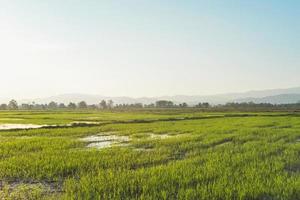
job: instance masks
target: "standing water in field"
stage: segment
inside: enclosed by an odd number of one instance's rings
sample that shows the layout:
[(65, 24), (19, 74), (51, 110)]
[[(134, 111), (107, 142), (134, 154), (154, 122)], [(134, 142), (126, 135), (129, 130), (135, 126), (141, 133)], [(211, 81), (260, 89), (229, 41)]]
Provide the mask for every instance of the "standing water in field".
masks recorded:
[(148, 136), (152, 139), (164, 139), (170, 137), (170, 135), (168, 134), (156, 134), (152, 133)]
[(116, 146), (120, 146), (122, 142), (127, 142), (130, 140), (128, 136), (107, 135), (106, 135), (92, 135), (94, 136), (89, 136), (81, 139), (81, 141), (84, 141), (90, 143), (86, 146), (90, 148), (95, 148), (99, 149), (111, 147), (114, 145)]
[(99, 122), (95, 122), (81, 121), (83, 122), (78, 121), (67, 124), (63, 125), (49, 125), (43, 124), (45, 125), (29, 124), (0, 124), (0, 130), (6, 130), (23, 129), (35, 129), (47, 127), (52, 127), (69, 126), (69, 127), (74, 126), (84, 124), (88, 125), (99, 124)]
[(0, 130), (6, 130), (21, 129), (35, 129), (44, 127), (47, 125), (42, 125), (26, 124), (0, 124)]

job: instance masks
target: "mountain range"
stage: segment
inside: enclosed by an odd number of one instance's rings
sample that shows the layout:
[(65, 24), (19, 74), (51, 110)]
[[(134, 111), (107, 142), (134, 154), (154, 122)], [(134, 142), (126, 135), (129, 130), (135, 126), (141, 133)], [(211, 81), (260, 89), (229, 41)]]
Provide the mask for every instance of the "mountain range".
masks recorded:
[(180, 95), (170, 96), (148, 97), (144, 97), (136, 98), (123, 96), (119, 97), (112, 97), (99, 95), (81, 94), (64, 94), (43, 98), (20, 100), (18, 102), (25, 102), (48, 103), (52, 101), (63, 103), (86, 101), (89, 104), (98, 104), (102, 100), (113, 100), (115, 104), (125, 103), (126, 104), (139, 103), (148, 104), (153, 103), (158, 100), (169, 100), (175, 103), (180, 103), (185, 102), (191, 105), (196, 104), (200, 102), (208, 102), (212, 104), (223, 104), (229, 102), (243, 102), (266, 103), (279, 104), (292, 103), (296, 103), (300, 101), (300, 87), (293, 87), (295, 88), (279, 89), (261, 90), (244, 92), (240, 93), (233, 93), (210, 95)]

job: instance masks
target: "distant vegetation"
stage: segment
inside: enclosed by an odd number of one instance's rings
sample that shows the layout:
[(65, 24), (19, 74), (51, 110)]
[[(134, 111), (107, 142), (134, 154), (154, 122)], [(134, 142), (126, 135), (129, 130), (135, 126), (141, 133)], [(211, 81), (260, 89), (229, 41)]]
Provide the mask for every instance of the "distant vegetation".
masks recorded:
[(282, 104), (260, 103), (256, 103), (250, 102), (240, 103), (232, 102), (224, 104), (213, 105), (206, 102), (201, 102), (195, 105), (189, 105), (184, 102), (177, 104), (171, 101), (165, 100), (159, 100), (154, 103), (146, 104), (139, 103), (129, 104), (116, 104), (111, 100), (103, 100), (98, 103), (100, 104), (87, 104), (84, 100), (77, 103), (71, 102), (67, 104), (55, 102), (53, 101), (47, 104), (38, 104), (34, 102), (30, 103), (26, 103), (18, 104), (16, 100), (12, 100), (6, 104), (0, 104), (0, 110), (77, 110), (105, 110), (132, 109), (163, 108), (167, 109), (186, 108), (202, 109), (206, 111), (224, 111), (228, 110), (255, 111), (274, 111), (278, 110), (291, 111), (296, 111), (300, 110), (300, 103), (288, 104)]

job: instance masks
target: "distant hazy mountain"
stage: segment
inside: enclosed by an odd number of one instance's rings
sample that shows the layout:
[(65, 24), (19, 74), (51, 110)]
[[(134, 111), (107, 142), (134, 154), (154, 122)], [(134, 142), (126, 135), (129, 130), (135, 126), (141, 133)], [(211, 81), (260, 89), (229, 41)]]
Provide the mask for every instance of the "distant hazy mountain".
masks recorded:
[(246, 97), (260, 98), (270, 96), (282, 95), (291, 94), (300, 94), (300, 87), (294, 87), (296, 88), (279, 89), (261, 90), (255, 91), (251, 91), (243, 93), (237, 93), (238, 96), (242, 96), (238, 98), (248, 98)]
[(115, 104), (123, 104), (123, 103), (127, 104), (140, 103), (147, 104), (154, 103), (158, 100), (168, 100), (172, 101), (176, 103), (180, 103), (185, 102), (191, 104), (196, 104), (200, 102), (207, 102), (214, 103), (214, 104), (226, 102), (233, 99), (224, 97), (222, 95), (206, 96), (193, 96), (183, 95), (171, 96), (149, 97), (142, 97), (138, 98), (126, 97), (111, 97), (99, 95), (79, 94), (61, 94), (63, 95), (59, 95), (46, 98), (31, 99), (21, 100), (18, 102), (24, 102), (28, 103), (32, 102), (39, 103), (48, 103), (52, 101), (58, 102), (61, 103), (67, 103), (72, 102), (77, 103), (81, 101), (85, 101), (89, 104), (96, 104), (100, 103), (101, 100), (113, 100)]
[(63, 103), (75, 102), (76, 103), (80, 101), (85, 101), (89, 104), (98, 104), (102, 99), (107, 100), (112, 99), (116, 104), (125, 103), (129, 104), (134, 103), (141, 103), (148, 104), (153, 103), (158, 100), (168, 100), (172, 101), (176, 103), (180, 103), (185, 102), (192, 105), (201, 102), (208, 102), (212, 104), (221, 104), (229, 102), (249, 102), (251, 101), (259, 103), (263, 102), (270, 103), (294, 103), (300, 101), (300, 86), (295, 88), (281, 89), (264, 90), (254, 91), (250, 91), (242, 93), (234, 93), (211, 95), (206, 96), (200, 95), (191, 96), (185, 95), (168, 96), (152, 97), (143, 97), (139, 98), (125, 97), (109, 97), (100, 95), (78, 94), (64, 94), (45, 98), (22, 100), (18, 102), (31, 102), (33, 101), (37, 103), (48, 103), (52, 101)]
[(246, 102), (263, 103), (281, 104), (287, 104), (296, 103), (300, 102), (300, 94), (279, 94), (281, 95), (270, 96), (259, 98), (250, 98), (238, 99), (234, 101), (236, 102)]

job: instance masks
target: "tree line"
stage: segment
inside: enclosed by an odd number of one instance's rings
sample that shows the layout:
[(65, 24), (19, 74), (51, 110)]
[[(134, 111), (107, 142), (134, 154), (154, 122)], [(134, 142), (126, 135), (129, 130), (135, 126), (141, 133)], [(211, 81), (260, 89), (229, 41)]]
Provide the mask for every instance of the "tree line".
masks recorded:
[[(50, 103), (46, 104), (39, 104), (34, 102), (30, 103), (26, 103), (18, 104), (16, 100), (12, 100), (5, 104), (0, 104), (0, 110), (43, 110), (68, 109), (72, 110), (79, 109), (119, 109), (142, 108), (186, 108), (191, 107), (186, 103), (184, 102), (179, 104), (175, 104), (174, 102), (166, 100), (161, 100), (154, 102), (156, 103), (144, 104), (140, 103), (126, 104), (116, 104), (111, 100), (103, 100), (101, 101), (97, 104), (88, 104), (84, 101), (80, 101), (79, 103), (75, 103), (71, 102), (67, 104), (51, 101)], [(196, 105), (193, 107), (202, 108), (209, 108), (211, 104), (207, 103), (200, 103)]]
[(6, 103), (0, 105), (0, 110), (43, 110), (68, 109), (72, 110), (79, 109), (110, 109), (114, 108), (114, 102), (111, 100), (103, 100), (98, 103), (100, 104), (88, 104), (84, 101), (81, 101), (78, 103), (71, 102), (67, 104), (62, 103), (58, 103), (53, 101), (47, 104), (38, 104), (34, 102), (30, 103), (26, 103), (18, 104), (16, 100), (10, 100), (8, 104), (4, 104)]
[(129, 104), (116, 104), (111, 100), (103, 100), (96, 104), (88, 104), (84, 101), (80, 101), (79, 103), (75, 103), (71, 102), (67, 104), (62, 103), (58, 103), (53, 101), (47, 104), (38, 104), (34, 102), (30, 103), (26, 103), (18, 104), (16, 100), (12, 100), (5, 104), (0, 104), (0, 110), (56, 110), (63, 109), (67, 110), (86, 109), (94, 110), (101, 109), (105, 110), (108, 109), (132, 109), (155, 108), (195, 108), (209, 110), (250, 110), (248, 111), (255, 110), (300, 110), (300, 102), (292, 104), (282, 104), (260, 103), (255, 103), (251, 102), (241, 103), (232, 102), (224, 104), (212, 105), (207, 102), (201, 102), (195, 105), (189, 105), (185, 102), (177, 104), (171, 101), (165, 100), (159, 100), (154, 103), (146, 104), (139, 103)]

